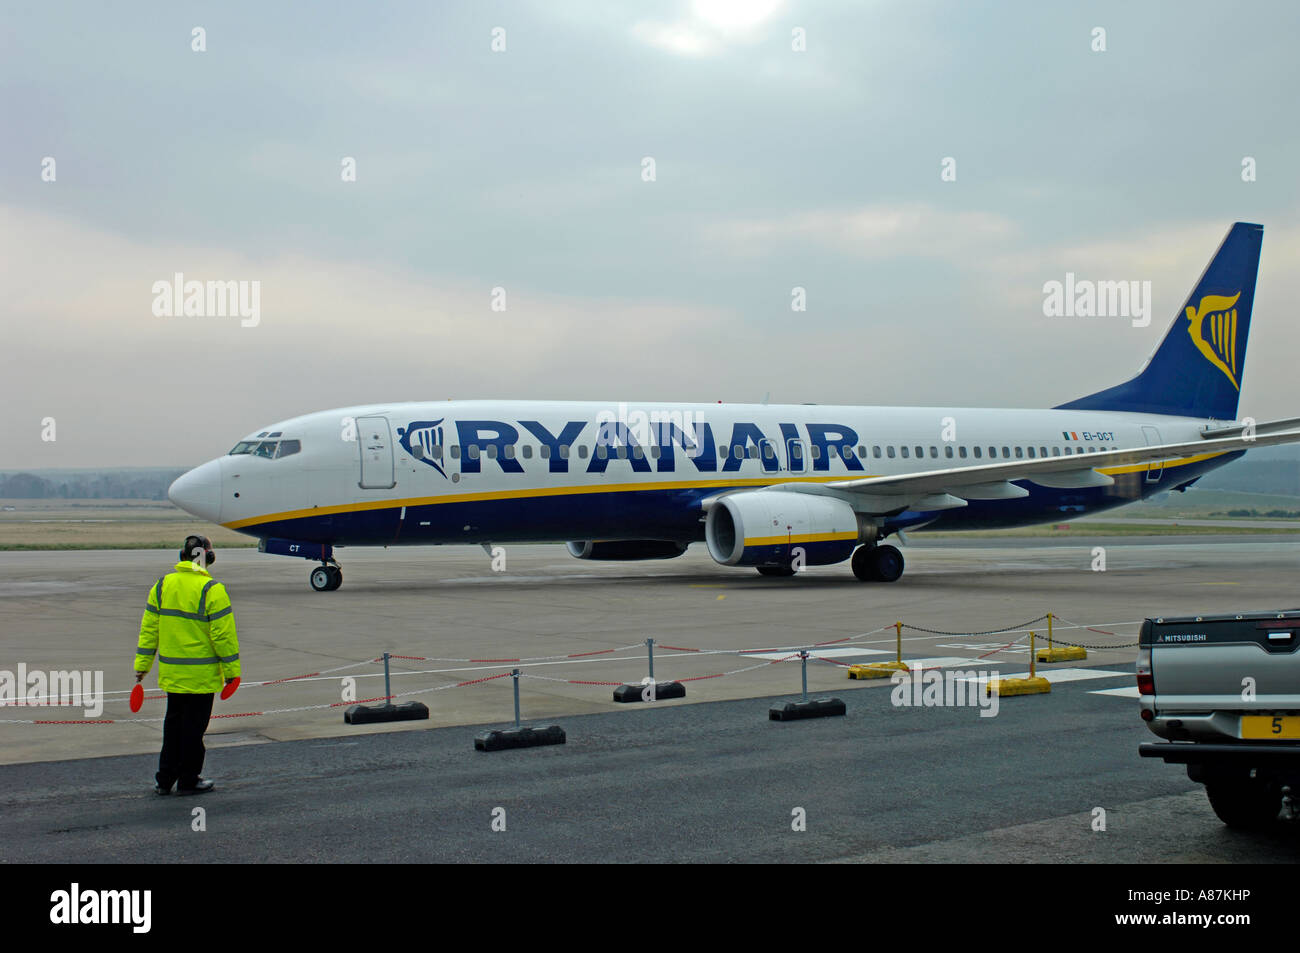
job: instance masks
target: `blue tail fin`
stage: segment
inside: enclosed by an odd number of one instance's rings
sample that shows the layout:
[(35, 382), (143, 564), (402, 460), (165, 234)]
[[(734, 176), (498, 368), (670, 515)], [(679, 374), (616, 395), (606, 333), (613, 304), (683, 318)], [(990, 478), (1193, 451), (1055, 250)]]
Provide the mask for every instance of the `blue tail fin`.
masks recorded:
[(1244, 368), (1263, 229), (1260, 225), (1235, 222), (1148, 364), (1132, 380), (1061, 405), (1056, 409), (1077, 409), (1122, 411), (1235, 420)]

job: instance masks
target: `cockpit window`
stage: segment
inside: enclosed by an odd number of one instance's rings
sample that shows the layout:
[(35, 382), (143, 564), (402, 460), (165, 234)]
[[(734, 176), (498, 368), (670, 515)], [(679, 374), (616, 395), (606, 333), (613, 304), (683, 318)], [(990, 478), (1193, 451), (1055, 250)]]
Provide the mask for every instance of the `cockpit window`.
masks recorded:
[(278, 459), (301, 452), (301, 442), (297, 440), (252, 440), (239, 442), (229, 453), (229, 455), (250, 455), (270, 459)]

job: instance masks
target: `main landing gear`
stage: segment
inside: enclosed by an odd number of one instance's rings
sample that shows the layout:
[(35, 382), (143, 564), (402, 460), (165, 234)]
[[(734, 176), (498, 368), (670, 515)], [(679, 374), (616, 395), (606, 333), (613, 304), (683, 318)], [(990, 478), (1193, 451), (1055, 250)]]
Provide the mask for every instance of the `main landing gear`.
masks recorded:
[(868, 544), (858, 548), (852, 556), (851, 567), (856, 578), (863, 581), (895, 582), (902, 576), (904, 569), (904, 559), (900, 550), (892, 545), (882, 545)]
[[(888, 582), (895, 582), (902, 576), (904, 569), (904, 558), (900, 550), (895, 546), (869, 543), (859, 547), (854, 553), (851, 560), (851, 567), (855, 576), (861, 581)], [(756, 568), (764, 577), (790, 578), (797, 574), (793, 564), (760, 566)]]
[(312, 571), (309, 578), (310, 584), (315, 591), (331, 591), (336, 590), (341, 586), (343, 579), (341, 568), (338, 564), (324, 563)]

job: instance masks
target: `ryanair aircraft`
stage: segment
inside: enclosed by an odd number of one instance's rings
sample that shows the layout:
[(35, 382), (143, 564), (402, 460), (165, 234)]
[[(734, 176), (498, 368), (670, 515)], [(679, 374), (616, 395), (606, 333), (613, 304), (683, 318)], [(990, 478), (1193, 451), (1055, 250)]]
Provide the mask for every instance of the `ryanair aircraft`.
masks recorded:
[(858, 580), (893, 582), (903, 574), (903, 555), (884, 540), (905, 530), (1016, 527), (1106, 510), (1162, 491), (1183, 490), (1205, 473), (1256, 447), (1300, 440), (1300, 419), (1236, 423), (1263, 227), (1237, 222), (1231, 229), (1156, 351), (1139, 373), (1126, 382), (1047, 410), (488, 401), (378, 404), (319, 412), (268, 425), (240, 440), (230, 452), (183, 475), (168, 490), (172, 502), (190, 513), (258, 538), (260, 551), (319, 561), (309, 578), (316, 591), (337, 589), (343, 580), (333, 547), (409, 545), (565, 541), (574, 557), (599, 560), (662, 559), (680, 555), (701, 540), (719, 565), (753, 567), (766, 576), (793, 576), (801, 567), (849, 561)]

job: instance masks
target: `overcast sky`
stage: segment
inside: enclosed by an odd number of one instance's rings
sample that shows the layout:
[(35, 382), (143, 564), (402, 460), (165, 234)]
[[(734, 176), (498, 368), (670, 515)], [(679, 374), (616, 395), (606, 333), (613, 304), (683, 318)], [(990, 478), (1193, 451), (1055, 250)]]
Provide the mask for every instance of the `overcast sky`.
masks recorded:
[[(1295, 389), (1300, 281), (1299, 4), (668, 1), (664, 3), (447, 1), (429, 4), (36, 4), (0, 12), (0, 291), (0, 467), (192, 465), (225, 452), (241, 435), (288, 416), (355, 403), (452, 398), (747, 401), (1047, 407), (1129, 378), (1154, 348), (1232, 221), (1262, 222), (1266, 233), (1240, 412), (1261, 418), (1300, 415)], [(1045, 318), (1042, 285), (1070, 272), (1097, 280), (1151, 280), (1155, 317), (1145, 329), (1124, 318)], [(260, 282), (260, 318), (154, 315), (154, 282), (185, 279)], [(793, 288), (806, 288), (807, 311), (791, 311)], [(956, 181), (940, 179), (944, 157), (956, 159)], [(55, 418), (57, 440), (42, 441), (42, 419)], [(1257, 181), (1242, 182), (1245, 156), (1255, 159)], [(343, 181), (344, 157), (355, 159), (356, 181)], [(496, 287), (505, 288), (505, 311), (491, 309)], [(1105, 29), (1105, 52), (1094, 51), (1094, 27)]]

